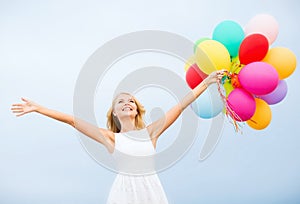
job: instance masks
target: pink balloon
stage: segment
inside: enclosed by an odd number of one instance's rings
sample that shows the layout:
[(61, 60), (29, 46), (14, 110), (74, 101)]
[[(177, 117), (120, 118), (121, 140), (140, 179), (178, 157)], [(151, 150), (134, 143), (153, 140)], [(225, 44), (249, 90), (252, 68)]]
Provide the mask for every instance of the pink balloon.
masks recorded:
[(252, 62), (242, 68), (238, 75), (238, 78), (242, 87), (248, 91), (249, 92), (256, 95), (263, 95), (268, 94), (275, 90), (278, 84), (279, 78), (279, 76), (276, 70), (270, 64), (263, 62)]
[(227, 101), (230, 108), (231, 108), (234, 113), (235, 114), (230, 114), (235, 120), (240, 121), (246, 121), (250, 119), (254, 114), (255, 113), (256, 105), (255, 100), (252, 94), (241, 88), (235, 88), (229, 95)]
[(245, 34), (246, 36), (250, 35), (254, 33), (259, 33), (264, 35), (268, 40), (270, 45), (276, 40), (279, 30), (279, 26), (276, 20), (273, 16), (266, 14), (261, 14), (254, 16), (247, 24), (245, 27)]
[(257, 97), (262, 99), (270, 105), (276, 104), (283, 100), (285, 98), (288, 89), (287, 84), (284, 80), (280, 80), (278, 84), (278, 85), (274, 91), (266, 95), (258, 96)]

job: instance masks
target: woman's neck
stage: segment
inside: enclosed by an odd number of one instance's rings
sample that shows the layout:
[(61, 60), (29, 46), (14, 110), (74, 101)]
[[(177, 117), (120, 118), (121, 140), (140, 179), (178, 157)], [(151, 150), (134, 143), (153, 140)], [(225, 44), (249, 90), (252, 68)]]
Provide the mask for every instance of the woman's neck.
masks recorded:
[(120, 121), (121, 125), (121, 129), (120, 132), (126, 132), (134, 130), (138, 130), (137, 129), (135, 125), (135, 120), (127, 120), (125, 121)]

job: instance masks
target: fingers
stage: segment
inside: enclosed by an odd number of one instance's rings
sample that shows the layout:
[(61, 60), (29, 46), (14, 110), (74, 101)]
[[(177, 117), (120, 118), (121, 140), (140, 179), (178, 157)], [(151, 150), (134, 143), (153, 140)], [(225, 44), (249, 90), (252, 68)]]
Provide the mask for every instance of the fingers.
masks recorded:
[(12, 107), (11, 110), (14, 111), (19, 111), (24, 109), (20, 107), (19, 107)]
[(12, 108), (22, 107), (24, 105), (22, 104), (12, 104)]
[(223, 70), (219, 70), (218, 69), (217, 74), (223, 74), (223, 75), (229, 72), (225, 69), (221, 69)]
[(215, 76), (216, 82), (220, 82), (225, 74), (227, 74), (228, 71), (224, 69), (223, 70), (219, 70), (215, 71), (214, 78)]
[(22, 112), (24, 113), (16, 114), (17, 117), (24, 115), (26, 113)]
[(26, 113), (23, 111), (13, 111), (12, 110), (13, 114), (16, 114), (14, 115), (18, 117), (24, 115)]
[(18, 104), (12, 104), (11, 109), (12, 113), (16, 115), (18, 117), (25, 114), (24, 110), (23, 106), (24, 108), (24, 104), (16, 103)]
[(14, 113), (19, 113), (24, 111), (23, 106), (22, 104), (13, 104), (11, 108), (11, 111)]
[(11, 109), (12, 113), (16, 115), (16, 116), (20, 116), (24, 114), (24, 111), (22, 107), (17, 106), (13, 106)]
[(216, 73), (216, 77), (219, 79), (223, 77), (225, 73), (222, 71), (217, 71)]
[(25, 113), (24, 112), (23, 110), (15, 110), (11, 112), (13, 112), (15, 114)]
[(21, 97), (21, 100), (25, 102), (28, 102), (29, 100), (23, 97)]
[(209, 74), (208, 80), (210, 81), (209, 83), (221, 82), (222, 79), (224, 75), (226, 75), (228, 72), (228, 70), (224, 69), (220, 70), (217, 70)]
[[(16, 109), (14, 108), (19, 108), (24, 107), (24, 104), (20, 103), (14, 103), (16, 104), (12, 104), (12, 106), (11, 110)], [(28, 102), (30, 102), (28, 100), (22, 97), (21, 100), (27, 103)]]
[(218, 78), (220, 75), (222, 78), (225, 74), (229, 73), (227, 72), (229, 71), (224, 69), (222, 70), (217, 71)]

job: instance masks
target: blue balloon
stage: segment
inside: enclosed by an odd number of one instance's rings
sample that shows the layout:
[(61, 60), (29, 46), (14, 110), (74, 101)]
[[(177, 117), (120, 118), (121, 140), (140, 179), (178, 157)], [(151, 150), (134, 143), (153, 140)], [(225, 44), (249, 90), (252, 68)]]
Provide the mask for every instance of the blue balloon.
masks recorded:
[(245, 34), (243, 28), (237, 23), (233, 21), (228, 20), (224, 21), (223, 21), (216, 26), (213, 32), (213, 35), (212, 39), (220, 42), (221, 43), (226, 47), (229, 52), (231, 57), (234, 57), (238, 55), (239, 47), (245, 36)]
[(223, 110), (224, 106), (223, 101), (218, 91), (218, 87), (217, 84), (211, 84), (206, 91), (201, 94), (191, 105), (192, 110), (201, 118), (205, 119), (209, 119), (214, 117), (218, 115)]

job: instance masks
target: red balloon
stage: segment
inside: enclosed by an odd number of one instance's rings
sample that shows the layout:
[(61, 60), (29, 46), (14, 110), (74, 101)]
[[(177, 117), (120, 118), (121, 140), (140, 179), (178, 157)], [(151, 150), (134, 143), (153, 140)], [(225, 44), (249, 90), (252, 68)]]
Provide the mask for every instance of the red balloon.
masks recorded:
[(186, 73), (186, 81), (190, 88), (194, 88), (204, 80), (208, 75), (201, 71), (196, 63), (189, 67), (189, 68)]
[(265, 57), (268, 51), (269, 45), (268, 40), (264, 35), (256, 33), (248, 36), (243, 40), (240, 46), (239, 53), (239, 55), (240, 63), (245, 65), (251, 63), (251, 62), (260, 61)]

